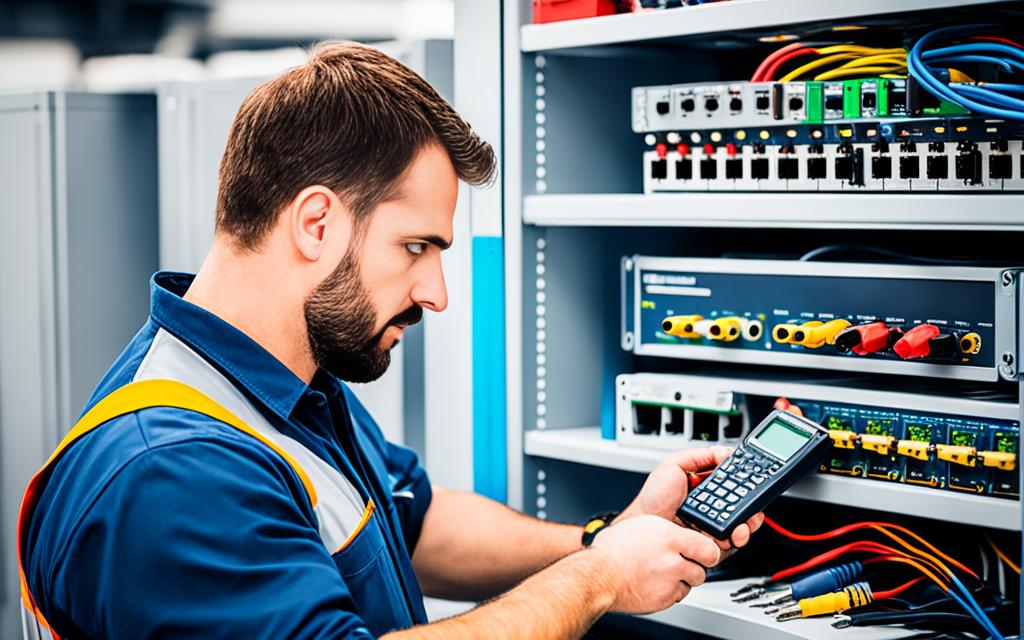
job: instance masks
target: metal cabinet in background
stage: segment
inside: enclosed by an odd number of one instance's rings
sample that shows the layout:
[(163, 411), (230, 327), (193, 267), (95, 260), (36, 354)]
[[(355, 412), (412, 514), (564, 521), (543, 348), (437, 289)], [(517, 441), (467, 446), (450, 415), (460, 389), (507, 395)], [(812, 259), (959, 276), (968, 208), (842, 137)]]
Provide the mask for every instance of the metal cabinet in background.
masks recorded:
[(74, 421), (98, 380), (147, 318), (149, 305), (147, 276), (157, 269), (157, 193), (155, 96), (149, 95), (92, 94), (65, 92), (38, 92), (0, 96), (0, 341), (0, 576), (0, 638), (19, 638), (17, 562), (15, 538), (18, 507), (26, 484)]
[[(160, 268), (193, 272), (199, 269), (213, 240), (218, 171), (232, 120), (241, 102), (265, 77), (258, 78), (166, 83), (157, 86), (159, 145), (160, 240)], [(411, 446), (427, 459), (438, 455), (438, 464), (427, 463), (428, 468), (435, 467), (443, 477), (452, 466), (447, 443), (432, 447), (428, 445), (425, 426), (424, 357), (425, 341), (431, 340), (431, 326), (445, 320), (428, 313), (422, 324), (407, 331), (400, 347), (393, 352), (391, 368), (381, 379), (370, 384), (353, 386), (361, 400), (366, 404), (388, 438)], [(422, 75), (443, 95), (450, 99), (453, 93), (452, 42), (445, 40), (378, 43), (374, 45), (400, 60)], [(445, 340), (445, 330), (438, 328), (434, 341)], [(445, 478), (447, 485), (468, 486), (468, 481), (462, 483)], [(467, 469), (470, 462), (468, 445), (462, 463)], [(449, 255), (445, 261), (459, 260), (458, 255)]]

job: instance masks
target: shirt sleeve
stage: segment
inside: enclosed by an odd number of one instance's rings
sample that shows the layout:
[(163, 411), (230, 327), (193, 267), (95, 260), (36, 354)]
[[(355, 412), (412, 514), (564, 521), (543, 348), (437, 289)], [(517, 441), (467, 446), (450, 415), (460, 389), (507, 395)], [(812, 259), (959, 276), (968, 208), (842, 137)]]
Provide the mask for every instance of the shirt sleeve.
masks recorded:
[(282, 638), (367, 640), (373, 637), (356, 612), (352, 596), (319, 537), (312, 511), (295, 473), (269, 451), (241, 438), (194, 439), (147, 449), (121, 468), (79, 523), (56, 566), (50, 586), (54, 602), (88, 637), (117, 638), (168, 637), (278, 639)]
[(367, 438), (375, 453), (382, 458), (387, 471), (391, 493), (402, 527), (402, 532), (407, 549), (411, 557), (419, 538), (426, 513), (432, 501), (432, 489), (428, 474), (419, 461), (417, 453), (412, 449), (387, 441), (376, 422), (350, 388), (346, 384), (345, 389), (346, 401), (353, 418)]

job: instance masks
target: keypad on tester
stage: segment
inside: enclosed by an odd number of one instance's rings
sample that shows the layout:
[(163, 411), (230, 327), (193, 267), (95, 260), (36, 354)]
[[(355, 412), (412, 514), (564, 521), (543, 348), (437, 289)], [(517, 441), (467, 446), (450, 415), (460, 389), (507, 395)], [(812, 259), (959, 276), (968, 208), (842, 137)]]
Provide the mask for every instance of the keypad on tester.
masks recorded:
[(690, 506), (711, 519), (724, 523), (728, 521), (736, 510), (739, 503), (771, 476), (775, 475), (781, 468), (778, 462), (746, 447), (741, 447), (736, 450), (716, 471), (693, 490), (686, 499)]

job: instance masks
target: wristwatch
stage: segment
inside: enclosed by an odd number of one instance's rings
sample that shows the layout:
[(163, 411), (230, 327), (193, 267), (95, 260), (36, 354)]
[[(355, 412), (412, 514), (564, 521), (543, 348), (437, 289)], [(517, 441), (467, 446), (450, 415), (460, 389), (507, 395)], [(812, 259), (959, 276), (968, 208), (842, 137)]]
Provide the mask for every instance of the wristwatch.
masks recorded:
[(609, 526), (612, 522), (614, 518), (620, 515), (621, 511), (612, 511), (598, 514), (591, 517), (584, 526), (582, 537), (582, 545), (585, 549), (591, 545), (598, 532)]

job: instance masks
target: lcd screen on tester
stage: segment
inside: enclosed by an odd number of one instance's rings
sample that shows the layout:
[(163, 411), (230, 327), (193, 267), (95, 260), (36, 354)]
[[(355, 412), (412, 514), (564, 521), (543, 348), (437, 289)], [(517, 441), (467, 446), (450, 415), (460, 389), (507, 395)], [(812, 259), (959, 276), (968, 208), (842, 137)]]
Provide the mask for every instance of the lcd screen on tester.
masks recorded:
[(807, 441), (811, 439), (811, 434), (779, 420), (775, 420), (752, 438), (759, 446), (783, 460), (787, 460), (804, 446)]

